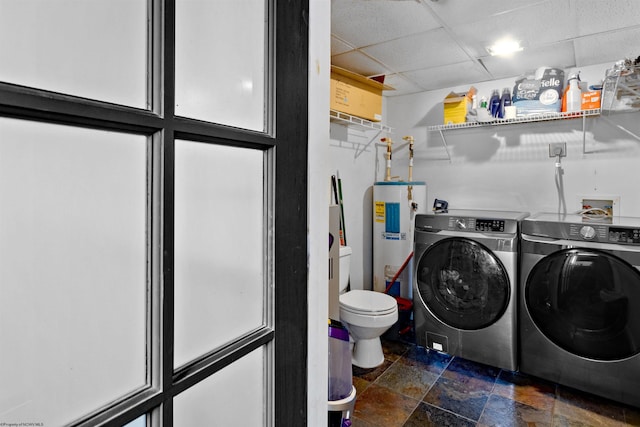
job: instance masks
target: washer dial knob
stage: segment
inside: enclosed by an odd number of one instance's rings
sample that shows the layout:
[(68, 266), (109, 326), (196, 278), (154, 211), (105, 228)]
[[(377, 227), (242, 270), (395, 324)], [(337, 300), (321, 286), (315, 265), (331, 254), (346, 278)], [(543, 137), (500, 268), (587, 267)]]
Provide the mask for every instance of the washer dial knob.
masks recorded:
[(456, 222), (456, 227), (459, 229), (466, 229), (466, 221), (463, 219), (456, 219), (455, 224)]
[(580, 232), (581, 237), (587, 240), (592, 240), (596, 235), (596, 231), (593, 227), (589, 226), (583, 226), (580, 230), (579, 234)]

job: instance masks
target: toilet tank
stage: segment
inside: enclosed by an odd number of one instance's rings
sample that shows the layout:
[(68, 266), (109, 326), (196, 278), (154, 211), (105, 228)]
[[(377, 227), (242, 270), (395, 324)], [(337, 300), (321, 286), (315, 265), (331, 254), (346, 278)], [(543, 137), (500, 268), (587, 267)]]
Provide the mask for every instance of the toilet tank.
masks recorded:
[(346, 290), (349, 283), (350, 269), (350, 260), (352, 252), (351, 247), (347, 246), (340, 246), (339, 253), (339, 292), (342, 293)]

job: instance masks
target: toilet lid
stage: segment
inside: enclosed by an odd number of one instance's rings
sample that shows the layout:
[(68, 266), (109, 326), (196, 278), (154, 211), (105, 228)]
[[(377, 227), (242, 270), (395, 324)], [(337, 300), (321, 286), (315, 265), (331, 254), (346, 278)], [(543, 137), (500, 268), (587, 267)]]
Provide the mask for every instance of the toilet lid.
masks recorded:
[(356, 312), (376, 314), (386, 314), (394, 312), (397, 308), (397, 302), (394, 298), (386, 294), (374, 291), (362, 290), (352, 290), (340, 296), (339, 301), (342, 308), (352, 312)]

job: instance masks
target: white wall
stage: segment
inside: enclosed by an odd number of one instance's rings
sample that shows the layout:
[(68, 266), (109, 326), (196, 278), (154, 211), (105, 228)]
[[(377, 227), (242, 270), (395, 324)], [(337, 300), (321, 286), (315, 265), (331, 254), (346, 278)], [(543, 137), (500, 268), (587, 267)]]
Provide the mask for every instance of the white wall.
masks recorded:
[[(501, 209), (558, 212), (559, 198), (555, 183), (555, 159), (548, 156), (549, 142), (567, 142), (568, 157), (562, 159), (564, 195), (569, 213), (580, 208), (579, 195), (620, 195), (619, 214), (625, 216), (640, 216), (640, 201), (637, 190), (640, 174), (636, 165), (640, 157), (640, 142), (619, 129), (602, 117), (586, 120), (585, 154), (583, 148), (582, 120), (578, 119), (453, 131), (444, 131), (452, 161), (435, 159), (446, 157), (439, 132), (427, 132), (426, 126), (443, 123), (441, 101), (451, 88), (421, 94), (387, 99), (388, 121), (398, 129), (397, 134), (412, 134), (416, 137), (414, 177), (428, 183), (430, 201), (435, 197), (448, 200), (451, 208)], [(638, 135), (640, 128), (637, 113), (617, 114), (609, 119)], [(609, 64), (580, 68), (583, 81), (594, 83), (602, 79)], [(514, 78), (475, 85), (481, 95), (489, 95), (492, 88), (513, 87)], [(406, 157), (399, 153), (394, 158), (397, 163), (406, 162)]]
[[(436, 198), (447, 200), (452, 208), (558, 212), (559, 197), (555, 182), (555, 159), (548, 156), (549, 142), (566, 142), (568, 154), (562, 161), (564, 196), (568, 212), (580, 209), (579, 195), (619, 196), (618, 214), (640, 217), (640, 196), (636, 187), (640, 181), (640, 142), (616, 126), (621, 125), (636, 135), (640, 135), (640, 115), (636, 113), (615, 114), (608, 119), (601, 117), (586, 119), (585, 154), (583, 148), (582, 119), (488, 127), (444, 131), (450, 156), (449, 160), (439, 132), (427, 132), (427, 126), (442, 124), (443, 117), (441, 101), (448, 92), (469, 89), (463, 86), (410, 95), (384, 98), (385, 108), (384, 123), (393, 128), (392, 138), (398, 143), (404, 135), (414, 135), (415, 142), (414, 180), (427, 182), (429, 205)], [(332, 124), (330, 159), (333, 168), (339, 169), (343, 182), (346, 221), (349, 245), (354, 247), (353, 277), (367, 289), (371, 279), (371, 205), (370, 188), (374, 181), (381, 179), (384, 168), (384, 151), (371, 144), (360, 154), (351, 146), (363, 147), (353, 137), (340, 134)], [(392, 174), (407, 179), (408, 151), (405, 147), (393, 152)], [(582, 80), (592, 84), (602, 79), (610, 63), (580, 68)], [(489, 97), (491, 90), (512, 87), (516, 77), (510, 79), (474, 84), (480, 94)], [(566, 76), (574, 70), (564, 70)]]
[[(372, 283), (372, 252), (371, 243), (372, 233), (373, 191), (372, 186), (374, 182), (384, 179), (384, 160), (382, 156), (386, 149), (380, 142), (380, 138), (388, 136), (375, 130), (369, 130), (339, 123), (331, 123), (331, 139), (329, 143), (330, 172), (326, 182), (329, 182), (330, 175), (339, 175), (341, 182), (345, 220), (346, 244), (352, 248), (350, 284), (351, 289), (371, 289)], [(382, 159), (380, 164), (376, 159)]]

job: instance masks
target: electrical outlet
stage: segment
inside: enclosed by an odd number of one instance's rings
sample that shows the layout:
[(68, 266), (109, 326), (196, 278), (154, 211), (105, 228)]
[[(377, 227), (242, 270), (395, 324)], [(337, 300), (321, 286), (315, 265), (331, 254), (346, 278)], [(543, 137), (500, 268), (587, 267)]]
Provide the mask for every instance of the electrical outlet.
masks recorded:
[(561, 157), (566, 157), (567, 154), (566, 149), (566, 142), (561, 142), (563, 143), (550, 143), (549, 146), (549, 157), (557, 157), (558, 155)]

